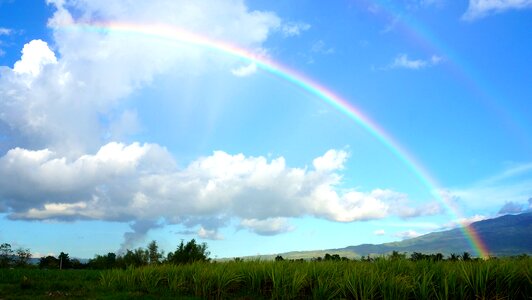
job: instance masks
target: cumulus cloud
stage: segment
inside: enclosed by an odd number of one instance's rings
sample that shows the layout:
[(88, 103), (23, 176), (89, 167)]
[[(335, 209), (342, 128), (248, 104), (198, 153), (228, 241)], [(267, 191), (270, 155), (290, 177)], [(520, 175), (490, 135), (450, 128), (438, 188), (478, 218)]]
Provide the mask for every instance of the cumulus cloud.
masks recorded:
[(262, 45), (271, 33), (278, 30), (282, 20), (273, 13), (265, 11), (250, 11), (242, 1), (172, 1), (168, 0), (138, 1), (133, 5), (127, 0), (114, 1), (111, 5), (108, 1), (48, 1), (55, 11), (48, 23), (53, 33), (53, 50), (42, 40), (31, 41), (24, 46), (22, 57), (12, 68), (0, 67), (0, 128), (16, 146), (34, 149), (48, 148), (74, 156), (96, 149), (113, 138), (128, 133), (121, 124), (135, 124), (133, 114), (124, 114), (122, 103), (134, 92), (151, 83), (155, 76), (177, 70), (174, 74), (185, 77), (196, 76), (209, 70), (232, 69), (241, 62), (236, 58), (184, 45), (178, 45), (140, 35), (126, 35), (104, 30), (90, 31), (71, 26), (69, 30), (64, 29), (64, 25), (115, 22), (142, 24), (164, 24), (250, 49), (256, 49), (259, 54), (264, 52)]
[(275, 217), (277, 218), (269, 218), (261, 220), (257, 219), (243, 219), (240, 224), (240, 226), (260, 235), (275, 235), (291, 231), (294, 229), (288, 222), (286, 218)]
[(426, 60), (418, 59), (410, 59), (407, 54), (400, 54), (395, 57), (394, 61), (385, 68), (383, 69), (392, 69), (401, 68), (408, 69), (417, 70), (432, 66), (438, 65), (442, 61), (442, 57), (435, 55)]
[(284, 36), (287, 37), (297, 36), (301, 34), (302, 32), (310, 29), (311, 25), (306, 23), (300, 22), (286, 22), (281, 26), (281, 30)]
[(212, 240), (223, 240), (224, 238), (221, 234), (220, 235), (216, 229), (210, 230), (206, 229), (202, 226), (201, 226), (197, 233), (200, 238)]
[(342, 191), (337, 188), (342, 178), (339, 172), (343, 167), (343, 159), (348, 155), (340, 150), (331, 150), (313, 161), (320, 161), (313, 169), (288, 167), (283, 156), (270, 160), (264, 157), (247, 157), (242, 154), (233, 155), (220, 151), (193, 161), (185, 168), (178, 168), (174, 159), (166, 149), (155, 144), (134, 144), (109, 143), (93, 154), (85, 154), (73, 159), (66, 157), (47, 149), (35, 151), (18, 148), (13, 149), (0, 158), (0, 176), (5, 179), (0, 182), (0, 203), (9, 211), (8, 216), (12, 219), (40, 220), (49, 219), (94, 219), (118, 221), (155, 220), (162, 217), (169, 224), (183, 224), (190, 227), (200, 225), (204, 228), (203, 236), (212, 236), (207, 232), (224, 226), (229, 218), (241, 218), (241, 226), (259, 234), (271, 234), (289, 231), (290, 227), (283, 218), (307, 216), (313, 216), (339, 222), (349, 222), (383, 218), (390, 215), (411, 216), (435, 212), (419, 208), (404, 208), (412, 205), (404, 194), (388, 190), (377, 189), (367, 193), (352, 190)]
[(471, 21), (493, 14), (500, 13), (510, 10), (528, 9), (532, 7), (532, 0), (469, 0), (469, 5), (467, 10), (462, 17), (464, 20)]
[(238, 77), (245, 77), (253, 74), (256, 73), (257, 69), (257, 67), (256, 63), (252, 62), (250, 64), (233, 69), (231, 71), (232, 74)]
[(313, 160), (313, 165), (316, 170), (323, 171), (330, 171), (343, 168), (343, 166), (347, 158), (347, 152), (343, 151), (339, 151), (332, 149), (325, 153), (322, 157), (319, 157)]
[(51, 51), (46, 42), (39, 40), (32, 40), (27, 44), (23, 47), (21, 59), (14, 64), (13, 72), (19, 74), (27, 74), (36, 77), (40, 73), (44, 66), (51, 64), (56, 64), (57, 62), (54, 52)]

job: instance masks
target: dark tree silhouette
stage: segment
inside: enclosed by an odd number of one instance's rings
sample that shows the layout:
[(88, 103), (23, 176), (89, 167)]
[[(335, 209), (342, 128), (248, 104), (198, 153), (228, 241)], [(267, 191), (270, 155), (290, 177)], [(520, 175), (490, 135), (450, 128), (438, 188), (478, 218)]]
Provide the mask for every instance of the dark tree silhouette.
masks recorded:
[(149, 259), (149, 264), (153, 265), (155, 264), (159, 264), (162, 257), (163, 257), (163, 253), (161, 252), (159, 252), (159, 248), (156, 241), (154, 239), (147, 247)]
[(10, 244), (6, 243), (4, 243), (0, 245), (0, 268), (6, 268), (10, 266), (13, 260), (13, 251)]
[(59, 259), (58, 259), (53, 256), (48, 256), (44, 257), (41, 257), (39, 263), (39, 268), (46, 269), (58, 269), (59, 267)]
[(452, 261), (456, 261), (460, 259), (461, 257), (460, 255), (453, 253), (451, 253), (451, 254), (448, 259), (448, 260)]
[(14, 252), (16, 253), (15, 260), (15, 266), (18, 267), (23, 267), (27, 266), (32, 255), (31, 254), (30, 249), (19, 248)]
[(62, 269), (68, 269), (72, 268), (72, 263), (70, 258), (68, 254), (63, 252), (62, 251), (58, 257), (59, 263), (59, 268)]
[(471, 260), (471, 256), (468, 252), (464, 252), (462, 255), (462, 259), (463, 261), (467, 261)]
[(195, 239), (193, 239), (185, 244), (182, 239), (175, 252), (169, 252), (167, 256), (167, 262), (177, 264), (182, 264), (194, 262), (199, 261), (208, 261), (209, 259), (208, 257), (210, 253), (207, 249), (206, 243), (198, 244), (196, 243)]

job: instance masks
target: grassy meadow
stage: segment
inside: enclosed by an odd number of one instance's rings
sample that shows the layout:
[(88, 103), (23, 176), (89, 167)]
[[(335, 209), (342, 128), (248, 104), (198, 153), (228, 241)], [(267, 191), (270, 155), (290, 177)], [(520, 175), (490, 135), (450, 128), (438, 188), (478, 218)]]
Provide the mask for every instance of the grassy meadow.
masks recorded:
[(0, 299), (70, 299), (77, 298), (100, 299), (228, 299), (456, 299), (532, 299), (532, 257), (461, 261), (432, 261), (428, 260), (414, 261), (406, 259), (379, 259), (372, 261), (252, 261), (206, 262), (178, 265), (165, 264), (123, 269), (99, 270), (50, 270), (28, 269), (0, 269)]

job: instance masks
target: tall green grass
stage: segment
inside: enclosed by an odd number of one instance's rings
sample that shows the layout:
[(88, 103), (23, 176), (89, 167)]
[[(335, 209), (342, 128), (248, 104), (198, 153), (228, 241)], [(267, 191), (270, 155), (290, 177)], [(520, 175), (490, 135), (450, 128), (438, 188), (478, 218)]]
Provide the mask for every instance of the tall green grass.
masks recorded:
[(505, 259), (482, 261), (441, 261), (437, 262), (425, 261), (414, 262), (405, 260), (367, 262), (351, 261), (299, 262), (282, 261), (278, 262), (252, 261), (216, 263), (197, 263), (186, 265), (166, 265), (123, 270), (111, 270), (102, 272), (99, 283), (109, 290), (150, 293), (164, 291), (169, 291), (178, 295), (189, 295), (201, 298), (218, 299), (245, 297), (276, 299), (458, 299), (530, 299), (532, 292), (531, 270), (532, 258), (518, 259)]

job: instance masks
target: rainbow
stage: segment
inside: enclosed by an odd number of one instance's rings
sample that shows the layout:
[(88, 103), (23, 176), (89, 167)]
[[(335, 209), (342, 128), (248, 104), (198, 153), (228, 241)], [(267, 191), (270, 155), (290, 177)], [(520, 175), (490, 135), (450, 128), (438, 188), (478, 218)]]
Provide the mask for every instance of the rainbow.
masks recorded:
[[(366, 130), (390, 150), (397, 158), (401, 160), (416, 177), (429, 189), (433, 196), (437, 199), (460, 220), (461, 216), (441, 190), (437, 182), (423, 166), (420, 162), (378, 124), (372, 120), (354, 105), (312, 79), (269, 58), (231, 44), (187, 31), (181, 28), (164, 25), (152, 25), (115, 22), (109, 23), (76, 23), (63, 25), (58, 29), (100, 32), (106, 34), (113, 33), (130, 34), (156, 38), (185, 44), (231, 55), (249, 63), (254, 63), (260, 68), (308, 92), (341, 112)], [(488, 257), (489, 252), (476, 231), (466, 224), (460, 224), (460, 228), (476, 253), (480, 257)]]

